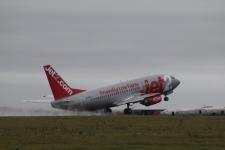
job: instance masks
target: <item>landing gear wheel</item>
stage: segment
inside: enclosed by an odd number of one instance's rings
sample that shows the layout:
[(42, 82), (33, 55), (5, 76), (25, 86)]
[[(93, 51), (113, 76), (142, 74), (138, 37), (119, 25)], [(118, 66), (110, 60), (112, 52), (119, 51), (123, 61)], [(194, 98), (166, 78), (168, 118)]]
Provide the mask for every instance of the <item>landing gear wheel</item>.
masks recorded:
[(124, 114), (127, 114), (128, 115), (132, 113), (132, 110), (130, 108), (126, 108), (125, 110), (124, 108)]
[(106, 108), (104, 111), (105, 114), (111, 114), (112, 112), (113, 111), (109, 108)]
[(169, 97), (165, 96), (167, 97), (164, 97), (164, 101), (169, 101)]
[(128, 102), (127, 107), (128, 108), (124, 109), (124, 114), (127, 114), (128, 115), (132, 113), (132, 109), (129, 108), (130, 104)]

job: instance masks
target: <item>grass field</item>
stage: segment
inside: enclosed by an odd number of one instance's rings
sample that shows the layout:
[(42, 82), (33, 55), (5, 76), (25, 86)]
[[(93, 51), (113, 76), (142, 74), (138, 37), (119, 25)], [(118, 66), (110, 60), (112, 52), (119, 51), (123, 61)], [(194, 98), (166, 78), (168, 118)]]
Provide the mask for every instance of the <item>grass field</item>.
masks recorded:
[(149, 116), (125, 116), (98, 116), (80, 117), (82, 116), (74, 117), (4, 117), (0, 118), (0, 150), (14, 150), (17, 148), (20, 150), (76, 150), (74, 149), (83, 150), (101, 150), (105, 149), (110, 150), (133, 150), (137, 149), (148, 150), (150, 149), (157, 150), (225, 150), (225, 117), (181, 117), (163, 116), (165, 117), (157, 116), (153, 117)]

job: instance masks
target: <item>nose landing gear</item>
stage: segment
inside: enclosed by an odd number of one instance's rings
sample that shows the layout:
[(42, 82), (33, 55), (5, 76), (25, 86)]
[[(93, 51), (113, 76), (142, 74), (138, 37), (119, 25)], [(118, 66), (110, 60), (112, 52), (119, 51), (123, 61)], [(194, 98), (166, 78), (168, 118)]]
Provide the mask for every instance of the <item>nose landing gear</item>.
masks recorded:
[(169, 101), (169, 97), (165, 96), (164, 99), (164, 101)]

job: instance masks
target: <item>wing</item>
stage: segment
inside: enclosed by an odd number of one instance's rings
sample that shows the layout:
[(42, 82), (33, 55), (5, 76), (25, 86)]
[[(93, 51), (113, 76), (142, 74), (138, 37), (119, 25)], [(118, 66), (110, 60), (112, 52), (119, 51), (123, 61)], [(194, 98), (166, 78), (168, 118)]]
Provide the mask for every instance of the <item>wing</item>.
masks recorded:
[(142, 95), (140, 92), (139, 94), (133, 95), (125, 99), (120, 100), (115, 102), (114, 104), (117, 105), (117, 106), (126, 104), (131, 103), (137, 103), (143, 101), (144, 99), (153, 97), (158, 96), (161, 94), (159, 93), (154, 93)]

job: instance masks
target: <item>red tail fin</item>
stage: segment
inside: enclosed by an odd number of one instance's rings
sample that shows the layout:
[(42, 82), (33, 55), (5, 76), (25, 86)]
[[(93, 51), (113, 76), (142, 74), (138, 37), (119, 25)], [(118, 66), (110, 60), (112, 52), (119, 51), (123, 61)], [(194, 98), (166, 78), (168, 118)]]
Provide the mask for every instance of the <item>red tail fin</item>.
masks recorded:
[(45, 67), (44, 65), (44, 69), (49, 83), (55, 100), (58, 100), (72, 95), (80, 93), (86, 90), (76, 89), (71, 88), (67, 83), (66, 85), (66, 83), (58, 74), (50, 65), (46, 65)]

